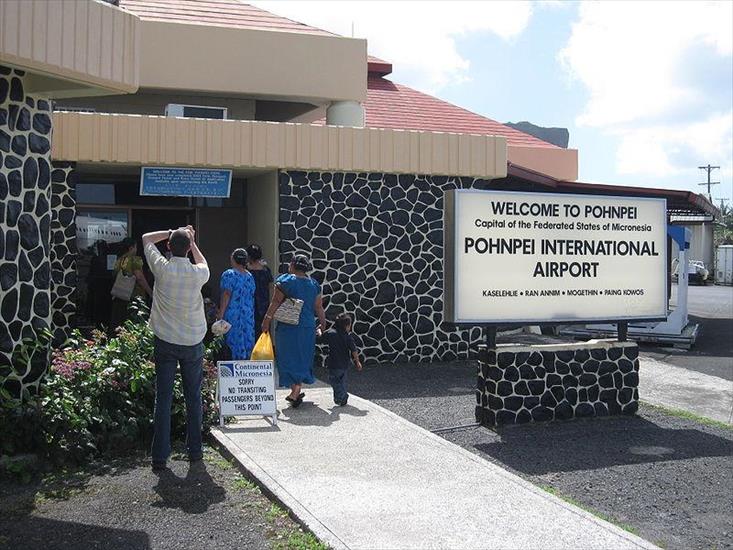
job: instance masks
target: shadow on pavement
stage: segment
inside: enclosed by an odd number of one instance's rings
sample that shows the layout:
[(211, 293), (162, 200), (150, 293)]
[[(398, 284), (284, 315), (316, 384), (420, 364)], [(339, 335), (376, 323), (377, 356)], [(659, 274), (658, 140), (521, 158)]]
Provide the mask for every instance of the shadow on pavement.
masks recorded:
[[(367, 367), (360, 373), (350, 373), (348, 392), (370, 400), (449, 396), (475, 396), (477, 365), (476, 361), (457, 361), (449, 363), (412, 363)], [(321, 378), (325, 376), (318, 372)]]
[(607, 467), (682, 460), (704, 457), (726, 457), (733, 454), (733, 441), (693, 429), (666, 429), (640, 417), (625, 417), (573, 421), (505, 428), (498, 431), (499, 441), (476, 444), (475, 448), (517, 471), (530, 475), (541, 475), (546, 473), (601, 469)]
[(363, 417), (367, 415), (369, 411), (360, 409), (350, 404), (342, 407), (336, 406), (329, 410), (318, 407), (311, 401), (305, 401), (296, 409), (289, 407), (281, 411), (286, 417), (280, 417), (279, 421), (295, 425), (304, 426), (319, 426), (326, 427), (340, 420), (340, 415), (347, 415)]
[[(225, 425), (222, 431), (229, 433), (251, 433), (274, 432), (279, 432), (280, 428), (273, 424), (272, 418), (268, 416), (247, 416), (243, 417), (237, 417)], [(278, 411), (278, 420), (280, 417), (280, 411)]]
[(32, 525), (20, 532), (16, 532), (11, 528), (7, 532), (3, 530), (0, 534), (0, 546), (7, 548), (29, 549), (99, 549), (108, 548), (111, 544), (116, 548), (125, 548), (145, 550), (152, 548), (149, 537), (146, 533), (142, 531), (103, 527), (74, 522), (56, 520), (36, 516), (32, 517)]
[(185, 478), (180, 478), (168, 468), (159, 474), (157, 484), (153, 489), (160, 497), (163, 502), (155, 502), (152, 506), (164, 508), (174, 508), (179, 509), (188, 514), (199, 514), (207, 511), (210, 505), (224, 501), (226, 497), (226, 491), (212, 479), (207, 470), (205, 462), (196, 462), (191, 464)]
[(640, 344), (642, 351), (658, 349), (662, 349), (670, 355), (681, 355), (692, 354), (703, 357), (725, 357), (730, 359), (733, 365), (733, 340), (729, 337), (733, 329), (733, 319), (719, 318), (703, 318), (698, 316), (688, 315), (689, 323), (696, 323), (700, 325), (697, 341), (690, 350), (681, 349), (670, 346), (656, 346), (652, 344)]

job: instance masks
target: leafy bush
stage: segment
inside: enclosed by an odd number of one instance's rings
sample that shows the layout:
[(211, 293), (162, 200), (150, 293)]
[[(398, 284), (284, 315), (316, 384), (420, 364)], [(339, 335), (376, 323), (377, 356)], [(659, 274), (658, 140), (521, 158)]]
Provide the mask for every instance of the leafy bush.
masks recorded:
[(43, 440), (38, 426), (39, 412), (39, 403), (29, 391), (27, 387), (23, 387), (22, 394), (12, 393), (6, 387), (5, 381), (16, 381), (21, 374), (30, 370), (38, 372), (45, 370), (49, 357), (49, 347), (52, 336), (49, 330), (40, 333), (36, 339), (24, 338), (19, 346), (14, 350), (11, 360), (11, 366), (5, 366), (7, 374), (0, 377), (0, 446), (0, 454), (17, 454), (31, 451), (39, 447)]
[[(132, 304), (134, 315), (110, 338), (100, 331), (94, 331), (88, 339), (76, 330), (62, 348), (53, 352), (50, 365), (33, 407), (36, 423), (43, 437), (41, 443), (42, 451), (53, 461), (80, 461), (95, 454), (149, 444), (152, 437), (153, 415), (155, 396), (155, 367), (153, 361), (153, 335), (147, 325), (148, 310), (141, 300)], [(205, 429), (217, 420), (216, 395), (216, 367), (212, 360), (219, 342), (215, 342), (207, 348), (204, 367), (205, 372), (203, 388), (204, 423)], [(172, 435), (185, 434), (185, 407), (180, 377), (176, 377), (172, 415)]]

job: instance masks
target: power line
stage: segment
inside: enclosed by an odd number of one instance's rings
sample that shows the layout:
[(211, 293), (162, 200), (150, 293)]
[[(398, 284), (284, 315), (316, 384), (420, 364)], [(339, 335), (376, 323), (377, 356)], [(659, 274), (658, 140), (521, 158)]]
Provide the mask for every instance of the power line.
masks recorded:
[(707, 182), (700, 183), (697, 185), (707, 185), (707, 195), (712, 203), (711, 186), (713, 185), (720, 184), (719, 180), (715, 182), (711, 181), (711, 174), (712, 170), (716, 169), (720, 169), (720, 166), (712, 166), (709, 164), (706, 166), (699, 166), (698, 168), (707, 172)]

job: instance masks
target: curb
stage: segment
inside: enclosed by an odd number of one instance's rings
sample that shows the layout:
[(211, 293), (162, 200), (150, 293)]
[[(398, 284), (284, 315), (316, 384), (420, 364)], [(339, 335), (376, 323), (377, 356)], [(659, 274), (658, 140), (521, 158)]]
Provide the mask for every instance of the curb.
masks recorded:
[(248, 479), (256, 484), (267, 497), (276, 502), (288, 512), (289, 516), (305, 530), (311, 533), (320, 541), (326, 544), (333, 550), (347, 550), (351, 549), (342, 540), (323, 524), (312, 514), (292, 495), (261, 468), (251, 457), (241, 450), (218, 428), (211, 428), (210, 435), (214, 444), (223, 455), (236, 461), (238, 465), (238, 469), (243, 472)]
[[(311, 532), (321, 541), (335, 550), (346, 550), (351, 548), (316, 517), (245, 452), (240, 449), (224, 432), (217, 428), (210, 431), (219, 446), (237, 461), (248, 477), (260, 487), (266, 495), (279, 503), (290, 513), (292, 518), (305, 529)], [(547, 499), (578, 516), (595, 524), (625, 540), (634, 548), (658, 549), (656, 545), (636, 535), (630, 533), (549, 493), (516, 475), (447, 440), (416, 425), (377, 404), (352, 394), (351, 399), (358, 400), (378, 413), (423, 434), (435, 442), (496, 473), (511, 483), (528, 490), (543, 499)]]

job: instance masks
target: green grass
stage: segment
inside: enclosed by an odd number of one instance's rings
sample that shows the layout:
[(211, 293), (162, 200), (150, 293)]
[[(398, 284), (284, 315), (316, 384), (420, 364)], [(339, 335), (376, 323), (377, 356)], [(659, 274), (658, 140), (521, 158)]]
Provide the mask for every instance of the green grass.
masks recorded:
[(328, 546), (321, 542), (311, 532), (306, 532), (300, 527), (294, 525), (288, 516), (288, 513), (278, 505), (273, 503), (266, 513), (267, 520), (270, 525), (270, 536), (275, 550), (328, 550)]
[(292, 532), (285, 540), (277, 541), (274, 545), (275, 550), (328, 550), (328, 546), (318, 540), (315, 536), (310, 533), (306, 533), (301, 530)]
[(224, 458), (220, 455), (211, 453), (205, 455), (206, 461), (207, 462), (221, 469), (225, 470), (229, 470), (234, 468), (233, 464), (229, 461)]
[(287, 512), (278, 506), (278, 505), (273, 503), (270, 507), (266, 515), (268, 521), (273, 522), (278, 519), (287, 517)]
[(50, 473), (46, 475), (42, 478), (41, 485), (35, 496), (34, 500), (36, 504), (54, 500), (68, 500), (75, 496), (88, 490), (86, 483), (87, 479), (85, 473), (82, 469), (62, 469), (62, 470)]
[(63, 486), (62, 487), (50, 488), (38, 493), (35, 498), (35, 503), (40, 503), (49, 500), (68, 500), (77, 495), (82, 493), (84, 489), (79, 487)]
[[(305, 531), (290, 518), (287, 511), (275, 503), (270, 503), (269, 508), (261, 499), (265, 498), (258, 486), (243, 475), (238, 475), (231, 481), (230, 488), (235, 491), (246, 491), (252, 494), (253, 500), (242, 505), (245, 508), (252, 508), (261, 510), (268, 524), (267, 535), (274, 550), (328, 550), (328, 546), (318, 540), (312, 533)], [(230, 470), (236, 467), (232, 461), (226, 459), (213, 449), (205, 451), (205, 462), (224, 470)]]
[(238, 490), (257, 490), (257, 486), (249, 480), (243, 477), (237, 477), (232, 483), (233, 487)]
[(581, 509), (628, 532), (638, 536), (640, 532), (634, 527), (623, 523), (612, 517), (600, 512), (596, 511), (571, 497), (562, 493), (553, 487), (548, 485), (540, 484), (538, 487), (551, 494), (567, 502), (568, 503)]
[(644, 406), (671, 416), (693, 421), (704, 425), (729, 430), (733, 430), (733, 425), (720, 421), (698, 415), (689, 411), (652, 404), (642, 401), (643, 406)]

